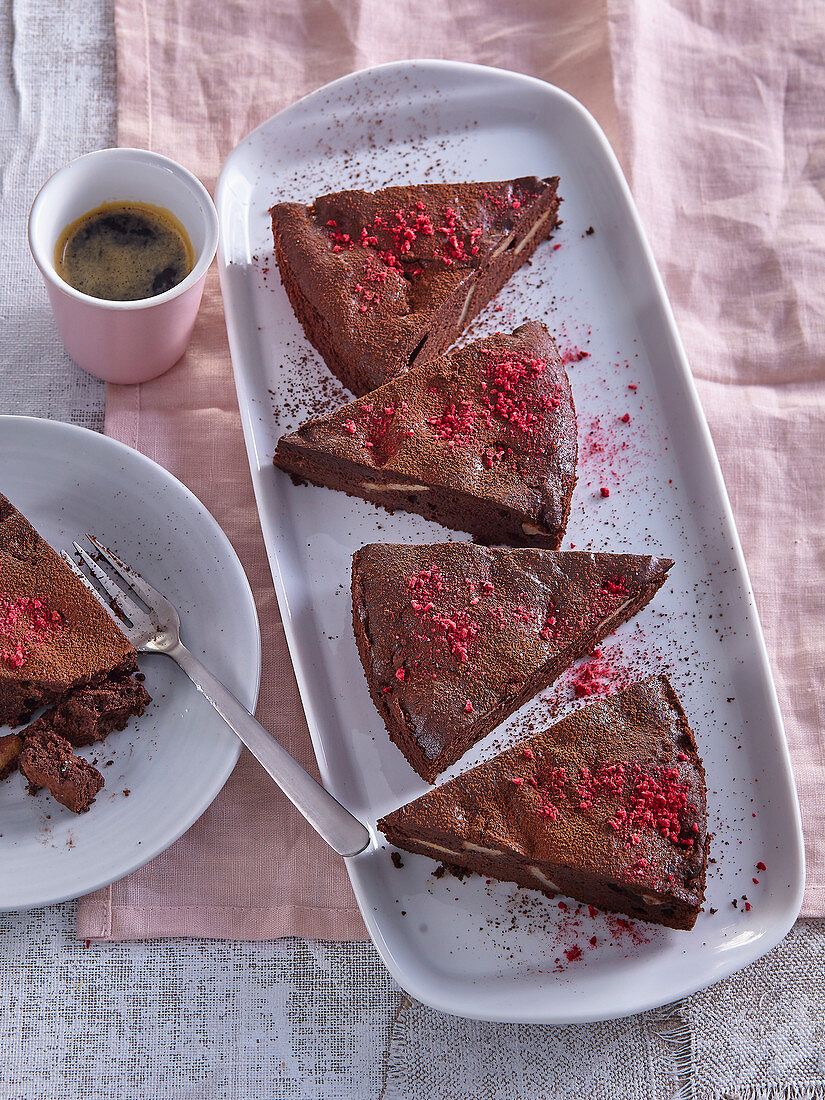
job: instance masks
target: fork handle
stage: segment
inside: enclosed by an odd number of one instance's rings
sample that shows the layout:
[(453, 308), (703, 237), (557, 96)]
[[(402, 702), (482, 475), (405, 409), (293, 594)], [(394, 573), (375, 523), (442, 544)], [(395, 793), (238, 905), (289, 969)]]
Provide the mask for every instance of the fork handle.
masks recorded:
[(323, 839), (341, 856), (353, 856), (365, 850), (371, 842), (370, 832), (307, 772), (231, 693), (181, 642), (162, 651), (172, 658), (205, 696), (243, 743), (252, 753), (283, 792)]

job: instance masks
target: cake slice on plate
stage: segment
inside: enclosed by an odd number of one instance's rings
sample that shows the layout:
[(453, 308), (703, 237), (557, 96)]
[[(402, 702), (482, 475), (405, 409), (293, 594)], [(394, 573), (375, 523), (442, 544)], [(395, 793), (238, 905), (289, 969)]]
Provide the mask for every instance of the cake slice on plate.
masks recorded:
[(413, 365), (441, 355), (558, 224), (558, 178), (525, 177), (508, 181), (400, 186), (373, 192), (350, 190), (320, 196), (313, 204), (279, 203), (270, 208), (275, 252), (285, 290), (310, 342), (320, 351), (330, 369), (357, 395), (364, 395)]
[(370, 544), (355, 553), (352, 566), (353, 623), (356, 640), (371, 696), (390, 734), (416, 771), (430, 783), (478, 741), (647, 603), (664, 582), (672, 560), (641, 555), (553, 551), (530, 548), (492, 549), (463, 542), (432, 545)]
[(132, 717), (142, 716), (151, 698), (142, 683), (134, 676), (123, 676), (116, 679), (111, 678), (96, 686), (84, 687), (72, 692), (57, 706), (48, 711), (22, 732), (25, 739), (53, 731), (77, 748), (104, 741), (110, 732), (122, 730)]
[(150, 698), (144, 687), (135, 677), (126, 676), (97, 687), (82, 688), (72, 693), (56, 707), (50, 709), (22, 732), (18, 766), (29, 781), (29, 790), (33, 794), (45, 786), (57, 801), (76, 813), (86, 812), (104, 783), (102, 775), (91, 763), (73, 753), (71, 747), (88, 745), (103, 741), (111, 731), (123, 729), (131, 717), (143, 715)]
[(360, 399), (279, 439), (274, 464), (295, 476), (369, 500), (392, 511), (400, 507), (452, 528), (468, 531), (482, 542), (530, 543), (556, 549), (563, 537), (575, 481), (577, 450), (575, 411), (568, 378), (555, 344), (542, 323), (530, 321), (509, 334), (496, 334), (413, 368)]
[(680, 929), (692, 928), (703, 903), (708, 845), (705, 773), (684, 712), (667, 678), (661, 677), (632, 686), (580, 709), (547, 730), (486, 761), (380, 820), (377, 824), (393, 845), (458, 867), (554, 895), (558, 892), (597, 907), (624, 913), (632, 917)]
[(20, 770), (29, 781), (30, 793), (35, 794), (45, 786), (57, 801), (76, 814), (87, 812), (104, 783), (101, 773), (89, 762), (73, 753), (70, 742), (55, 732), (49, 731), (38, 736), (25, 739), (18, 763)]
[(99, 686), (80, 688), (71, 692), (55, 707), (49, 709), (19, 734), (11, 734), (0, 738), (0, 781), (17, 769), (21, 753), (30, 740), (43, 739), (53, 735), (65, 740), (68, 746), (84, 746), (103, 741), (113, 730), (122, 730), (131, 718), (142, 716), (151, 698), (143, 685), (135, 676), (127, 675), (109, 679)]
[(136, 651), (91, 594), (58, 555), (1, 493), (0, 498), (0, 725), (17, 725), (39, 707), (55, 704), (76, 687), (100, 683), (133, 670), (136, 666)]

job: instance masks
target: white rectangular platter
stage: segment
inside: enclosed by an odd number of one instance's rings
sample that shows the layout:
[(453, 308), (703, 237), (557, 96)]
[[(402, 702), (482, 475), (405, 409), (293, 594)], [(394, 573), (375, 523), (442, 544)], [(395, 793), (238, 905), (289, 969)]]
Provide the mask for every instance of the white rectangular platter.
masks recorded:
[[(618, 631), (604, 649), (614, 666), (635, 677), (668, 671), (690, 718), (707, 768), (712, 841), (706, 908), (692, 933), (636, 925), (483, 878), (433, 878), (434, 862), (406, 854), (397, 869), (378, 834), (375, 847), (347, 864), (368, 930), (391, 972), (408, 993), (443, 1011), (481, 1019), (557, 1023), (614, 1018), (674, 1000), (749, 963), (781, 940), (800, 910), (804, 873), (799, 812), (783, 730), (753, 599), (721, 475), (665, 294), (618, 163), (597, 124), (577, 102), (553, 86), (511, 73), (455, 63), (423, 61), (382, 66), (332, 83), (263, 124), (235, 149), (222, 171), (217, 194), (222, 231), (219, 264), (236, 383), (258, 508), (290, 649), (323, 781), (374, 830), (376, 818), (427, 789), (388, 737), (368, 694), (351, 630), (350, 557), (367, 541), (434, 542), (463, 537), (406, 513), (388, 514), (364, 502), (314, 486), (297, 486), (271, 466), (277, 438), (311, 416), (342, 404), (347, 396), (309, 345), (280, 285), (266, 210), (277, 200), (311, 201), (316, 195), (346, 187), (378, 188), (391, 184), (560, 175), (564, 225), (473, 325), (471, 338), (539, 318), (553, 331), (567, 360), (579, 418), (580, 476), (564, 547), (663, 554), (677, 560), (668, 583), (645, 610)], [(448, 776), (492, 754), (493, 747), (559, 715), (574, 697), (568, 681), (529, 705), (475, 747)]]

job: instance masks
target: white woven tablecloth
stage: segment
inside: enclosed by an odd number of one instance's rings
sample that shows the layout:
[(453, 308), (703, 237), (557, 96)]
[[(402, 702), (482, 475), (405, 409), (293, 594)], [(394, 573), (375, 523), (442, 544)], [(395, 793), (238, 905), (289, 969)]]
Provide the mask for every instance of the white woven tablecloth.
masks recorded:
[[(295, 939), (262, 943), (154, 941), (87, 946), (74, 937), (74, 904), (0, 917), (0, 1100), (68, 1100), (236, 1098), (240, 1100), (325, 1100), (329, 1098), (424, 1100), (447, 1098), (548, 1100), (552, 1097), (711, 1100), (724, 1097), (825, 1098), (825, 920), (800, 922), (784, 944), (748, 970), (679, 1005), (625, 1021), (565, 1028), (481, 1024), (445, 1017), (411, 1001), (393, 984), (370, 944), (309, 944)], [(102, 429), (104, 387), (75, 368), (62, 351), (25, 239), (25, 216), (38, 187), (49, 174), (70, 158), (114, 142), (116, 110), (112, 13), (107, 0), (7, 0), (0, 8), (0, 168), (2, 172), (0, 262), (0, 411), (44, 416)]]

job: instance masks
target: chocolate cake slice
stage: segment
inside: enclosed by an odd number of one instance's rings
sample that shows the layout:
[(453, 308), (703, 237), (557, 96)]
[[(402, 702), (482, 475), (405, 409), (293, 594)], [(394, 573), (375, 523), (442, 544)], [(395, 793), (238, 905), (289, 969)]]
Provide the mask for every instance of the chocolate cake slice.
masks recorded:
[(24, 739), (43, 736), (47, 733), (53, 732), (66, 739), (72, 746), (81, 747), (105, 740), (110, 732), (122, 730), (131, 718), (142, 715), (151, 699), (143, 684), (134, 677), (126, 676), (116, 679), (111, 679), (98, 686), (86, 687), (73, 692), (55, 707), (47, 711), (21, 733)]
[(29, 791), (33, 794), (45, 786), (57, 801), (75, 813), (86, 813), (104, 783), (102, 775), (91, 763), (71, 752), (71, 744), (58, 734), (50, 731), (41, 735), (26, 738), (18, 762), (21, 771), (29, 781)]
[(649, 602), (666, 578), (671, 560), (641, 555), (553, 551), (530, 548), (490, 549), (465, 542), (433, 545), (368, 544), (354, 554), (352, 569), (353, 622), (356, 640), (371, 696), (391, 736), (417, 772), (430, 783), (478, 741)]
[(57, 702), (74, 688), (100, 682), (135, 669), (135, 650), (73, 572), (1, 493), (0, 496), (0, 725), (17, 725), (37, 708)]
[(661, 677), (632, 686), (572, 713), (546, 731), (498, 755), (381, 819), (377, 824), (393, 845), (465, 869), (554, 895), (558, 892), (602, 909), (618, 911), (635, 918), (680, 929), (692, 929), (703, 902), (708, 848), (705, 774), (686, 716), (667, 678)]
[(319, 350), (330, 369), (357, 395), (365, 394), (414, 365), (439, 356), (558, 225), (558, 178), (525, 177), (508, 181), (400, 186), (372, 192), (351, 189), (318, 197), (312, 205), (279, 202), (270, 209), (276, 256), (285, 290), (311, 344)]
[(108, 681), (103, 686), (82, 688), (72, 693), (57, 706), (47, 711), (19, 734), (0, 739), (0, 780), (18, 766), (28, 780), (31, 794), (46, 786), (58, 801), (76, 813), (85, 812), (103, 785), (103, 778), (93, 765), (72, 753), (72, 746), (83, 746), (103, 741), (110, 732), (123, 729), (131, 717), (142, 715), (151, 700), (142, 683), (130, 675)]
[(392, 511), (403, 508), (452, 528), (468, 531), (483, 543), (528, 543), (555, 549), (563, 537), (575, 481), (577, 446), (575, 411), (568, 378), (555, 344), (543, 324), (532, 320), (509, 334), (497, 334), (415, 367), (362, 398), (279, 439), (273, 463), (295, 476), (371, 501)]

